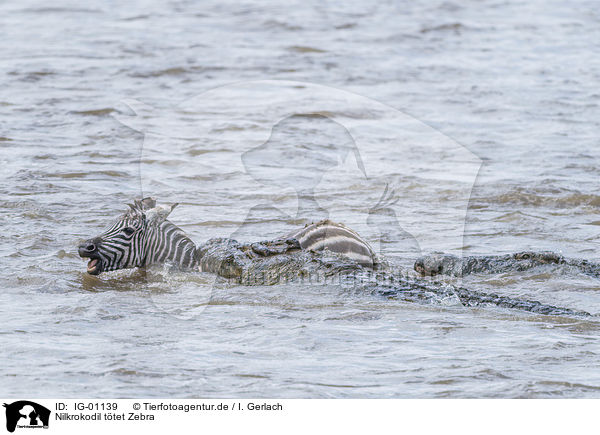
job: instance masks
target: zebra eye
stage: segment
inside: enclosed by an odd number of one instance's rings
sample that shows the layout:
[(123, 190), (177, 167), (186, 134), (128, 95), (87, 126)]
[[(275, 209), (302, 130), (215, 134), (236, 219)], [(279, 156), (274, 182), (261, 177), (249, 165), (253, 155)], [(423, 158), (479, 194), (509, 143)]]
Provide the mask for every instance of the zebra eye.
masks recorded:
[(131, 227), (125, 227), (124, 229), (123, 227), (123, 232), (128, 236), (132, 235), (135, 231), (135, 229)]

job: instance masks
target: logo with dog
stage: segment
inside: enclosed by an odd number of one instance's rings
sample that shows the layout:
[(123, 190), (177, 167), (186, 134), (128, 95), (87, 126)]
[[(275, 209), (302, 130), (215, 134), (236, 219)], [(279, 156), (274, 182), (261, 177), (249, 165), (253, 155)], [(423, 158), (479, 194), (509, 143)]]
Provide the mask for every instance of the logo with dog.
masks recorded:
[(4, 403), (6, 418), (6, 428), (8, 432), (14, 432), (16, 428), (23, 429), (48, 428), (51, 410), (37, 403), (30, 401), (22, 400), (8, 404)]

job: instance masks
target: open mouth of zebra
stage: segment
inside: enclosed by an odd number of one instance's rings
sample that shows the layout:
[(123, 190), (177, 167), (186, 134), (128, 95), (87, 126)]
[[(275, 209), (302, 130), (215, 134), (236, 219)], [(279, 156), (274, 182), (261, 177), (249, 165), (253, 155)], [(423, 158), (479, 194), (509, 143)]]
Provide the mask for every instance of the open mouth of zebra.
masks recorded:
[(91, 259), (88, 263), (87, 268), (87, 272), (90, 274), (95, 275), (99, 273), (100, 273), (100, 267), (101, 263), (99, 259)]
[(85, 260), (89, 260), (89, 261), (87, 265), (87, 273), (91, 275), (97, 275), (101, 273), (102, 271), (102, 262), (99, 258), (83, 257), (81, 257)]

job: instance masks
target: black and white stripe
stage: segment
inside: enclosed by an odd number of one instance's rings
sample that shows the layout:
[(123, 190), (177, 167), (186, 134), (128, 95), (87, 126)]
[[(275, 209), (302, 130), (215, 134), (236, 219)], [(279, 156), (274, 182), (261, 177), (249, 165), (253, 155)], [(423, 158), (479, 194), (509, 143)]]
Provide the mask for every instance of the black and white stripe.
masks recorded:
[[(142, 267), (168, 262), (182, 269), (198, 269), (200, 264), (199, 253), (195, 245), (181, 229), (166, 219), (174, 207), (156, 206), (156, 202), (151, 197), (133, 202), (130, 210), (119, 218), (111, 227), (98, 237), (88, 240), (79, 247), (79, 255), (90, 260), (88, 264), (88, 273), (96, 275), (103, 272), (136, 267)], [(370, 245), (355, 232), (341, 224), (325, 220), (304, 227), (285, 236), (286, 239), (297, 239), (302, 249), (312, 251), (326, 250), (343, 255), (365, 266), (375, 266), (377, 257)]]
[(165, 221), (156, 227), (150, 227), (148, 230), (148, 238), (147, 242), (149, 247), (147, 250), (146, 265), (157, 264), (168, 262), (172, 263), (183, 269), (192, 269), (198, 266), (196, 255), (196, 246), (185, 234), (181, 229), (169, 221)]
[(143, 239), (144, 233), (138, 230), (140, 225), (138, 220), (125, 216), (116, 222), (100, 236), (93, 240), (97, 247), (97, 254), (101, 262), (102, 271), (108, 271), (131, 267), (135, 267), (135, 265), (142, 265), (145, 256)]
[(294, 238), (298, 240), (302, 249), (314, 251), (320, 251), (325, 249), (345, 256), (363, 265), (372, 266), (377, 262), (375, 253), (369, 244), (354, 231), (341, 224), (326, 220), (310, 224), (299, 230), (287, 234), (284, 238)]
[(196, 256), (196, 246), (179, 227), (166, 220), (169, 210), (165, 213), (163, 208), (153, 208), (157, 205), (154, 200), (147, 198), (131, 205), (131, 210), (124, 214), (108, 229), (98, 237), (89, 240), (81, 246), (94, 246), (95, 250), (86, 252), (84, 257), (99, 260), (98, 272), (110, 271), (129, 268), (142, 267), (168, 262), (182, 269), (194, 269), (198, 267), (198, 262)]

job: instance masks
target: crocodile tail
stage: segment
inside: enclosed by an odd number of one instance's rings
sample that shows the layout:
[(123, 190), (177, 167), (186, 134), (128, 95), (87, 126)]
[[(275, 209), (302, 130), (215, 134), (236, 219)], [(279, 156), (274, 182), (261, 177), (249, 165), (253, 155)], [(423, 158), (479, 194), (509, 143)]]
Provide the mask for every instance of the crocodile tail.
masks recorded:
[(516, 309), (539, 314), (561, 316), (575, 316), (590, 317), (593, 315), (587, 312), (540, 303), (539, 301), (527, 300), (520, 299), (489, 293), (481, 293), (468, 290), (464, 288), (457, 288), (455, 292), (463, 305), (470, 306), (493, 305), (505, 308)]

